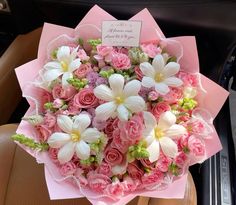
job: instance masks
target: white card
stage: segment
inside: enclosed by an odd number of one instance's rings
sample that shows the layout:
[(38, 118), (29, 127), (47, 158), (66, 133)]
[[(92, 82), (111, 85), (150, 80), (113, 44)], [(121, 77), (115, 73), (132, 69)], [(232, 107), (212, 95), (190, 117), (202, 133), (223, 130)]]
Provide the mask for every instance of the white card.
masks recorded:
[(141, 27), (141, 21), (130, 21), (119, 20), (115, 21), (103, 21), (102, 24), (102, 45), (107, 46), (119, 46), (138, 47), (139, 45)]

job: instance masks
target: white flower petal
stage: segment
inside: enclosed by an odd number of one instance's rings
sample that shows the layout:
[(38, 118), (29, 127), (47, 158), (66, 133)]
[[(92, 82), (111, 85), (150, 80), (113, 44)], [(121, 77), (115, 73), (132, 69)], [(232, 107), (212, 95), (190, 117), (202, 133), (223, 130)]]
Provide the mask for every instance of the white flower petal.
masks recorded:
[(178, 87), (182, 85), (183, 83), (184, 82), (180, 79), (176, 77), (168, 77), (170, 78), (166, 78), (164, 81), (164, 83), (170, 86), (174, 87)]
[(52, 61), (50, 62), (49, 62), (44, 65), (44, 69), (48, 70), (55, 69), (59, 69), (60, 71), (61, 67), (60, 63)]
[(78, 157), (79, 158), (83, 160), (85, 160), (89, 158), (90, 154), (90, 148), (88, 144), (82, 140), (80, 140), (80, 141), (76, 143), (75, 150)]
[(125, 106), (121, 104), (117, 107), (117, 112), (118, 118), (122, 121), (127, 121), (129, 116), (129, 112)]
[(115, 102), (112, 101), (112, 102), (105, 103), (97, 107), (95, 111), (96, 117), (98, 120), (105, 121), (110, 117), (111, 117), (116, 110), (117, 106), (115, 103)]
[(112, 74), (109, 78), (109, 83), (111, 88), (114, 95), (117, 96), (121, 95), (123, 93), (124, 81), (124, 77), (122, 75), (118, 74)]
[(164, 131), (168, 129), (173, 125), (174, 125), (176, 121), (176, 117), (172, 112), (168, 111), (165, 112), (160, 115), (160, 116), (157, 127), (163, 130)]
[(69, 85), (69, 82), (68, 84), (67, 79), (72, 78), (73, 78), (73, 74), (69, 72), (65, 72), (62, 76), (62, 85), (65, 86)]
[(57, 53), (57, 57), (58, 61), (64, 61), (70, 57), (70, 48), (67, 46), (62, 46), (58, 49)]
[(64, 73), (60, 70), (58, 69), (50, 69), (52, 70), (48, 70), (44, 72), (43, 77), (44, 81), (46, 81), (50, 82), (56, 79), (61, 75)]
[(174, 158), (176, 156), (178, 152), (178, 148), (176, 143), (171, 139), (167, 137), (163, 137), (159, 139), (159, 142), (162, 150), (165, 155), (169, 157)]
[(70, 141), (71, 138), (69, 134), (57, 132), (54, 133), (48, 138), (47, 143), (48, 143), (50, 147), (55, 148), (59, 148), (61, 147)]
[(81, 134), (82, 138), (85, 142), (91, 143), (95, 142), (100, 138), (101, 134), (96, 128), (89, 128), (87, 129)]
[(181, 125), (174, 124), (174, 126), (173, 124), (170, 128), (169, 126), (169, 129), (164, 132), (164, 135), (168, 137), (173, 137), (181, 135), (186, 133), (187, 132), (185, 128), (186, 127), (184, 127)]
[(173, 76), (179, 72), (180, 66), (178, 63), (174, 62), (169, 62), (164, 68), (163, 72), (165, 76), (165, 77), (169, 77)]
[(102, 85), (97, 86), (94, 90), (94, 94), (96, 97), (105, 101), (112, 101), (113, 99), (113, 94), (111, 90), (108, 86), (102, 84)]
[(155, 86), (155, 82), (153, 78), (144, 76), (142, 79), (142, 86), (147, 87), (145, 88), (150, 88)]
[(135, 113), (143, 111), (145, 108), (145, 102), (143, 98), (139, 96), (131, 96), (127, 98), (126, 97), (124, 104), (129, 110), (131, 110), (132, 113)]
[(157, 124), (157, 123), (156, 119), (152, 113), (145, 111), (143, 113), (144, 122), (146, 129), (148, 129), (150, 132)]
[(59, 115), (57, 118), (57, 123), (60, 128), (65, 132), (67, 133), (71, 133), (72, 127), (73, 122), (72, 122), (71, 118), (65, 115)]
[(155, 90), (159, 93), (163, 95), (165, 95), (170, 91), (168, 86), (164, 83), (156, 83), (155, 86)]
[(77, 68), (78, 70), (81, 64), (81, 60), (78, 58), (74, 60), (69, 64), (68, 68), (69, 66), (69, 70), (67, 71), (71, 72), (75, 71)]
[(140, 64), (140, 69), (145, 76), (149, 77), (154, 78), (155, 75), (155, 71), (153, 67), (150, 63), (146, 62), (144, 62)]
[(90, 125), (91, 121), (90, 117), (86, 114), (79, 114), (79, 115), (74, 117), (73, 130), (77, 130), (81, 133), (84, 132), (86, 128)]
[(75, 150), (75, 143), (71, 142), (69, 142), (66, 144), (59, 150), (58, 155), (58, 159), (61, 164), (63, 164), (71, 160), (74, 154)]
[(124, 92), (123, 90), (125, 97), (134, 96), (138, 95), (138, 91), (139, 92), (141, 88), (141, 84), (140, 81), (136, 80), (133, 80), (129, 82), (124, 86)]
[(164, 68), (164, 60), (162, 55), (160, 54), (158, 54), (158, 56), (157, 54), (153, 60), (152, 65), (155, 70), (156, 73), (162, 72)]
[(159, 157), (160, 153), (160, 149), (159, 142), (156, 140), (155, 140), (151, 143), (152, 144), (147, 147), (147, 151), (149, 152), (149, 159), (151, 163), (157, 161)]
[(148, 145), (149, 147), (154, 140), (156, 141), (156, 139), (155, 139), (153, 131), (150, 131), (152, 132), (148, 134), (150, 135), (146, 135), (146, 136), (143, 140), (147, 143), (147, 147)]

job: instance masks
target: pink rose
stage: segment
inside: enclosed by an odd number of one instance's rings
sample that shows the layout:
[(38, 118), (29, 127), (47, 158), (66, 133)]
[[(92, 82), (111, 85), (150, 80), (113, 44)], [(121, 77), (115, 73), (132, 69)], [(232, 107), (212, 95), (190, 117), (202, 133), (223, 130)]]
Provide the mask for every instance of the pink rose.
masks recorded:
[(108, 55), (113, 51), (113, 47), (107, 46), (98, 45), (96, 48), (97, 48), (97, 51), (98, 55), (99, 55), (104, 57)]
[(55, 99), (59, 98), (64, 100), (67, 101), (68, 101), (73, 98), (73, 97), (77, 92), (75, 88), (71, 86), (68, 86), (64, 88), (60, 85), (59, 84), (55, 86), (54, 86), (52, 90), (52, 94), (54, 99)]
[(73, 162), (68, 162), (64, 164), (63, 164), (60, 169), (60, 172), (63, 176), (67, 176), (72, 175), (75, 173), (77, 167), (76, 166)]
[(106, 163), (107, 162), (102, 162), (97, 169), (97, 172), (100, 174), (107, 175), (105, 176), (111, 177), (112, 173), (111, 172), (111, 168), (110, 164)]
[(141, 44), (141, 48), (143, 52), (147, 54), (150, 58), (154, 58), (157, 54), (160, 54), (162, 50), (161, 49), (161, 48), (157, 46), (157, 44), (152, 43), (148, 43), (146, 44)]
[(129, 163), (127, 169), (127, 171), (130, 177), (134, 179), (138, 179), (137, 180), (141, 179), (144, 174), (144, 171), (140, 168), (139, 167), (137, 164), (138, 163), (132, 162), (134, 163)]
[(163, 154), (161, 152), (161, 154), (156, 164), (156, 166), (159, 170), (163, 172), (167, 172), (168, 170), (169, 165), (171, 164), (172, 160)]
[(156, 118), (158, 120), (161, 114), (167, 111), (170, 111), (171, 109), (171, 107), (165, 102), (160, 102), (156, 104), (152, 109), (152, 113)]
[(136, 114), (127, 121), (125, 122), (119, 122), (119, 127), (121, 132), (120, 135), (124, 140), (127, 140), (133, 142), (137, 142), (141, 137), (144, 127), (143, 117), (142, 114)]
[(47, 141), (47, 140), (52, 133), (52, 130), (45, 125), (39, 125), (35, 126), (35, 127), (38, 133), (38, 137), (41, 142), (43, 142)]
[(120, 183), (120, 182), (117, 178), (117, 181), (113, 182), (113, 183), (108, 185), (104, 191), (104, 193), (110, 196), (117, 197), (119, 197), (123, 195), (124, 193), (124, 187), (122, 183)]
[(107, 176), (102, 174), (98, 174), (92, 171), (88, 173), (87, 178), (89, 187), (93, 190), (98, 192), (102, 192), (108, 185), (112, 183), (112, 180)]
[(194, 136), (190, 136), (188, 142), (188, 146), (190, 150), (191, 153), (197, 157), (204, 156), (205, 154), (205, 145), (202, 140), (201, 140), (198, 138)]
[(48, 92), (42, 89), (41, 88), (38, 94), (37, 92), (40, 102), (40, 104), (43, 106), (39, 109), (43, 110), (44, 108), (43, 107), (45, 103), (53, 101), (52, 100), (52, 95)]
[(48, 154), (49, 152), (49, 157), (51, 158), (54, 163), (59, 163), (57, 156), (58, 154), (59, 149), (55, 148), (53, 148), (49, 147)]
[(98, 104), (98, 100), (94, 94), (92, 89), (88, 88), (85, 88), (80, 91), (80, 92), (75, 95), (73, 100), (75, 105), (76, 105), (81, 108), (87, 108), (96, 107)]
[(108, 120), (106, 123), (106, 126), (104, 131), (108, 138), (111, 139), (113, 134), (114, 129), (113, 125), (113, 121), (115, 120), (110, 119), (112, 120)]
[(183, 94), (182, 93), (182, 89), (180, 88), (174, 87), (170, 87), (170, 91), (165, 95), (162, 96), (163, 100), (169, 103), (175, 103), (181, 98)]
[(129, 141), (125, 140), (120, 137), (120, 131), (118, 127), (117, 130), (116, 128), (113, 132), (113, 135), (112, 136), (113, 140), (111, 144), (111, 147), (118, 149), (121, 153), (126, 153), (131, 143)]
[(159, 95), (156, 91), (152, 91), (148, 93), (148, 99), (151, 101), (156, 101), (158, 99)]
[(43, 123), (46, 127), (51, 128), (53, 128), (55, 126), (56, 122), (56, 118), (53, 114), (49, 113), (46, 113), (44, 117), (44, 119)]
[(117, 53), (113, 55), (111, 63), (113, 67), (119, 70), (129, 69), (131, 67), (131, 63), (129, 57), (126, 55), (122, 53)]
[(141, 81), (143, 77), (143, 74), (139, 66), (135, 66), (134, 70), (137, 77), (137, 79)]
[(112, 166), (116, 165), (121, 164), (124, 158), (123, 154), (119, 151), (118, 150), (118, 149), (112, 147), (108, 147), (107, 149), (106, 147), (105, 154), (105, 161)]
[(75, 76), (79, 78), (80, 79), (85, 78), (88, 73), (92, 71), (92, 68), (90, 63), (85, 63), (87, 64), (81, 64), (79, 68), (74, 71)]
[(152, 172), (148, 174), (144, 174), (144, 176), (142, 178), (142, 183), (144, 186), (145, 187), (151, 185), (149, 186), (154, 185), (160, 183), (161, 183), (162, 179), (163, 181), (164, 176), (163, 172), (162, 172), (158, 170), (153, 170)]
[(84, 49), (79, 49), (77, 53), (77, 57), (78, 56), (80, 60), (84, 61), (88, 61), (89, 60), (89, 56), (87, 56), (86, 51), (85, 53)]
[(178, 154), (175, 158), (174, 160), (175, 164), (179, 167), (184, 167), (184, 166), (187, 162), (188, 158), (186, 154), (183, 152), (182, 152), (178, 153)]

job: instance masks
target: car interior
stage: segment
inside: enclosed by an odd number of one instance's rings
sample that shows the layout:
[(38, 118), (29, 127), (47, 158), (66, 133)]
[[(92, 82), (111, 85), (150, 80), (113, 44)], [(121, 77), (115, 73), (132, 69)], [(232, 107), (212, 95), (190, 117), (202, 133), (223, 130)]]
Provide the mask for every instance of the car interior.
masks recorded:
[(144, 8), (148, 8), (166, 37), (185, 36), (195, 36), (199, 55), (200, 72), (230, 92), (229, 97), (214, 121), (215, 126), (223, 147), (221, 151), (201, 164), (191, 166), (184, 199), (173, 200), (161, 199), (153, 199), (142, 197), (136, 198), (128, 204), (175, 205), (181, 204), (215, 205), (232, 205), (236, 204), (235, 190), (236, 186), (236, 165), (235, 161), (236, 131), (236, 14), (236, 2), (232, 0), (151, 0), (144, 1), (134, 0), (125, 1), (121, 0), (95, 0), (0, 0), (0, 130), (0, 205), (35, 204), (90, 204), (85, 198), (79, 199), (56, 200), (50, 201), (44, 177), (43, 166), (39, 164), (23, 150), (10, 140), (10, 136), (16, 131), (17, 125), (21, 120), (29, 106), (27, 102), (22, 95), (14, 69), (19, 66), (37, 57), (37, 51), (41, 33), (44, 22), (75, 28), (92, 6), (96, 4), (118, 19), (126, 20)]

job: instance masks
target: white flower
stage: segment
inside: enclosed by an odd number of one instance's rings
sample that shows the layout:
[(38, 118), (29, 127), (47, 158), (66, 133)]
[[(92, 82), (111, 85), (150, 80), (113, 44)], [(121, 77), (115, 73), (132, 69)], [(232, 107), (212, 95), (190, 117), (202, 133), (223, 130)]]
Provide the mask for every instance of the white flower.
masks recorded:
[(74, 117), (73, 120), (69, 117), (65, 115), (59, 115), (57, 119), (57, 123), (58, 125), (65, 133), (61, 132), (57, 132), (52, 134), (47, 141), (50, 147), (55, 148), (60, 148), (59, 152), (58, 153), (58, 159), (60, 163), (65, 163), (71, 160), (75, 152), (76, 152), (77, 157), (83, 160), (85, 160), (89, 158), (90, 154), (90, 148), (89, 143), (91, 143), (95, 142), (100, 138), (101, 134), (96, 128), (88, 128), (91, 122), (90, 117), (86, 114), (81, 114), (79, 115)]
[(62, 85), (64, 86), (68, 84), (67, 79), (73, 77), (72, 72), (81, 66), (81, 62), (79, 58), (76, 58), (77, 54), (77, 49), (79, 48), (75, 48), (72, 52), (70, 49), (70, 47), (66, 46), (62, 46), (58, 49), (57, 54), (57, 59), (54, 61), (49, 62), (44, 65), (45, 72), (43, 74), (43, 80), (47, 82), (50, 82), (56, 79), (60, 76), (62, 75)]
[(136, 80), (133, 80), (129, 82), (124, 86), (124, 78), (122, 75), (118, 74), (114, 74), (109, 77), (109, 80), (110, 88), (107, 86), (103, 84), (98, 86), (94, 89), (94, 93), (96, 97), (103, 100), (108, 102), (101, 105), (96, 108), (96, 117), (97, 119), (105, 121), (106, 120), (110, 117), (114, 117), (118, 115), (119, 120), (127, 121), (130, 115), (130, 113), (136, 113), (144, 110), (145, 108), (145, 102), (143, 98), (138, 95), (138, 93), (141, 89), (141, 85), (140, 81)]
[(152, 65), (148, 62), (144, 62), (140, 64), (140, 68), (144, 76), (142, 80), (142, 84), (143, 86), (148, 88), (155, 87), (155, 90), (159, 93), (163, 95), (167, 94), (169, 91), (169, 87), (167, 86), (177, 87), (183, 84), (183, 82), (178, 78), (173, 76), (178, 72), (180, 68), (179, 64), (174, 62), (170, 62), (165, 65), (165, 62), (162, 55), (158, 55), (157, 54), (153, 60)]
[(143, 133), (143, 138), (145, 142), (146, 140), (147, 146), (147, 150), (149, 153), (149, 158), (150, 162), (154, 162), (154, 161), (158, 160), (160, 152), (160, 146), (162, 150), (162, 151), (165, 155), (169, 157), (174, 158), (178, 152), (178, 148), (176, 143), (172, 140), (173, 138), (186, 133), (186, 129), (181, 125), (179, 125), (175, 124), (176, 120), (176, 118), (174, 114), (169, 111), (168, 111), (160, 115), (159, 121), (158, 124), (154, 116), (149, 112), (144, 112), (144, 119), (145, 127), (146, 127)]

